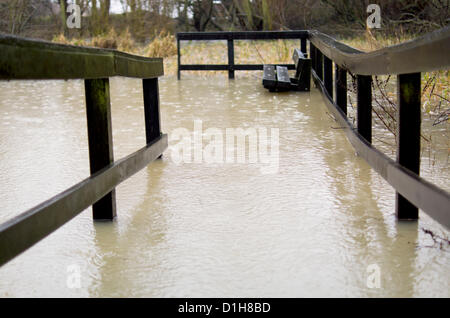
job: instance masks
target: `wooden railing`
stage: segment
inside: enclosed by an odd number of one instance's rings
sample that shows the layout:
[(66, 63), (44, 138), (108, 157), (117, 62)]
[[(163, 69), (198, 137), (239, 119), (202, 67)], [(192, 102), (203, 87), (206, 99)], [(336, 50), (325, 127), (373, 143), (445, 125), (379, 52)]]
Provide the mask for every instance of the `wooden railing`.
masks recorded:
[[(97, 220), (104, 219), (111, 220), (116, 216), (115, 187), (159, 157), (167, 147), (167, 135), (160, 132), (158, 77), (163, 75), (163, 64), (161, 58), (145, 58), (111, 50), (78, 47), (0, 35), (0, 79), (6, 80), (73, 79), (85, 79), (86, 108), (90, 166), (91, 176), (59, 194), (0, 225), (0, 265), (4, 264), (54, 231), (93, 204), (93, 218)], [(109, 82), (110, 76), (123, 76), (143, 79), (143, 102), (146, 132), (146, 145), (132, 154), (115, 162), (113, 154)]]
[[(177, 34), (178, 50), (178, 80), (181, 70), (219, 70), (228, 71), (230, 79), (234, 78), (234, 70), (263, 70), (263, 64), (234, 65), (234, 40), (300, 39), (301, 52), (306, 53), (309, 41), (309, 56), (312, 61), (312, 77), (323, 95), (326, 103), (336, 119), (346, 131), (348, 138), (358, 153), (385, 179), (396, 189), (396, 211), (398, 219), (418, 219), (418, 207), (449, 229), (450, 227), (450, 194), (419, 177), (420, 157), (421, 105), (420, 72), (425, 72), (450, 68), (450, 26), (409, 42), (368, 53), (364, 53), (337, 41), (330, 37), (317, 31), (220, 32), (194, 32)], [(397, 160), (394, 161), (372, 146), (372, 75), (397, 75), (398, 87), (398, 139)], [(228, 64), (218, 65), (181, 65), (180, 40), (228, 40)], [(349, 71), (357, 77), (357, 127), (353, 127), (347, 118), (347, 75)], [(294, 65), (288, 64), (289, 69), (293, 69)]]
[[(111, 50), (77, 47), (0, 35), (0, 79), (21, 79), (25, 80), (48, 79), (85, 79), (87, 119), (91, 176), (54, 197), (0, 225), (0, 266), (43, 238), (93, 204), (93, 219), (111, 219), (116, 216), (114, 187), (160, 156), (167, 147), (167, 135), (160, 133), (158, 79), (163, 73), (162, 59), (143, 58)], [(450, 194), (419, 177), (420, 149), (420, 72), (450, 68), (450, 28), (445, 28), (411, 42), (369, 53), (360, 52), (316, 31), (178, 33), (178, 52), (181, 40), (228, 40), (228, 65), (181, 65), (178, 53), (178, 79), (182, 70), (226, 70), (233, 79), (235, 70), (262, 70), (262, 65), (235, 65), (233, 40), (244, 39), (300, 39), (302, 52), (306, 52), (308, 38), (313, 69), (312, 77), (323, 94), (325, 102), (335, 118), (345, 130), (348, 138), (358, 153), (385, 179), (397, 190), (396, 210), (399, 219), (417, 219), (419, 207), (443, 225), (450, 229)], [(147, 145), (129, 156), (117, 161), (113, 159), (109, 87), (110, 76), (142, 77)], [(372, 96), (371, 87), (372, 75), (396, 74), (398, 82), (398, 139), (397, 160), (394, 161), (371, 145), (372, 120)], [(347, 72), (355, 73), (357, 80), (357, 127), (353, 127), (347, 117)], [(335, 65), (335, 76), (333, 76), (333, 61)]]
[[(450, 229), (450, 194), (419, 177), (420, 165), (421, 98), (421, 72), (450, 69), (450, 26), (409, 42), (368, 53), (364, 53), (336, 41), (328, 36), (316, 31), (309, 32), (310, 54), (312, 61), (312, 77), (322, 93), (326, 104), (336, 119), (346, 131), (347, 136), (359, 155), (365, 159), (396, 191), (396, 212), (398, 219), (418, 219), (418, 207), (443, 225)], [(372, 75), (397, 75), (397, 161), (393, 160), (372, 146)], [(357, 89), (357, 127), (353, 127), (347, 117), (347, 71), (356, 75)], [(335, 69), (333, 78), (333, 62)]]
[[(234, 40), (264, 40), (287, 39), (296, 39), (300, 40), (301, 51), (305, 54), (307, 49), (306, 42), (308, 35), (308, 31), (301, 30), (299, 31), (258, 31), (236, 32), (187, 32), (177, 33), (178, 70), (177, 75), (178, 79), (180, 79), (181, 73), (182, 70), (191, 71), (228, 71), (230, 80), (234, 78), (234, 72), (237, 70), (263, 70), (263, 64), (234, 64)], [(228, 64), (181, 64), (181, 60), (180, 41), (204, 41), (207, 40), (227, 40), (228, 58)], [(295, 69), (295, 64), (284, 64), (290, 69)]]

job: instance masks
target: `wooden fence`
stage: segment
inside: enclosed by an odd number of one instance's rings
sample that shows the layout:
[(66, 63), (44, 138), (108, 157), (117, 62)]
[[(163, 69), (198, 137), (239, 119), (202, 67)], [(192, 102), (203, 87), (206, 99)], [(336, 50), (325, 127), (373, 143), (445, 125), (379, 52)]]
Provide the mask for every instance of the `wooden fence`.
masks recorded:
[[(241, 65), (234, 65), (234, 40), (255, 40), (300, 39), (301, 52), (306, 53), (309, 41), (309, 56), (312, 61), (312, 77), (323, 96), (326, 104), (336, 119), (345, 130), (348, 138), (360, 156), (364, 158), (371, 166), (377, 172), (396, 189), (396, 212), (398, 219), (418, 219), (418, 207), (443, 225), (450, 229), (450, 194), (425, 180), (419, 176), (420, 164), (421, 98), (421, 73), (436, 70), (448, 70), (450, 66), (450, 26), (442, 29), (405, 43), (368, 53), (361, 52), (317, 31), (295, 31), (239, 32), (193, 32), (177, 34), (178, 48), (178, 80), (181, 70), (219, 70), (228, 71), (230, 79), (234, 78), (234, 70), (262, 70), (264, 66), (259, 64)], [(397, 161), (392, 160), (372, 145), (372, 78), (376, 75), (397, 75), (398, 124)], [(180, 40), (192, 41), (207, 40), (228, 40), (228, 64), (218, 65), (189, 65), (181, 64), (180, 47)], [(356, 76), (357, 88), (357, 128), (347, 119), (347, 75), (348, 71)], [(289, 69), (293, 69), (294, 65), (288, 64)]]
[[(167, 147), (167, 135), (160, 132), (158, 77), (163, 75), (163, 64), (161, 58), (144, 58), (110, 50), (78, 47), (0, 35), (0, 79), (9, 80), (84, 79), (85, 89), (87, 122), (90, 166), (91, 176), (59, 194), (0, 225), (0, 265), (5, 263), (57, 229), (93, 204), (93, 218), (97, 220), (105, 219), (110, 220), (116, 216), (115, 187), (159, 157)], [(145, 116), (146, 138), (146, 145), (132, 154), (120, 160), (114, 160), (113, 153), (110, 101), (109, 80), (111, 76), (121, 76), (142, 78), (143, 88), (143, 104)]]

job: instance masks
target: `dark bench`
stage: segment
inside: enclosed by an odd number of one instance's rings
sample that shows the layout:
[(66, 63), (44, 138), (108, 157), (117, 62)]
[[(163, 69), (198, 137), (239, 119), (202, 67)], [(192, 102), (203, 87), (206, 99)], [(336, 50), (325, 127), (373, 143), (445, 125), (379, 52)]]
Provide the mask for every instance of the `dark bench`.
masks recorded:
[(287, 91), (291, 90), (302, 91), (310, 91), (311, 64), (311, 60), (306, 57), (298, 48), (294, 50), (293, 58), (296, 70), (295, 77), (291, 78), (289, 77), (288, 68), (284, 66), (270, 65), (271, 64), (264, 65), (263, 79), (262, 83), (265, 88), (272, 92), (279, 91)]

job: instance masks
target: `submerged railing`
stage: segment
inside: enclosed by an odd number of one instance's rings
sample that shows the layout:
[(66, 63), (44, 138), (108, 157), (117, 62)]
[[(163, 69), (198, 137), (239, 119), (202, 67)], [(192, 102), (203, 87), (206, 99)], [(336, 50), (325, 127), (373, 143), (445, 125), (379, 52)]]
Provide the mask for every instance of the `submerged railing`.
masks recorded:
[[(450, 68), (450, 26), (409, 42), (368, 53), (364, 53), (336, 41), (328, 36), (316, 31), (309, 32), (310, 54), (312, 61), (312, 77), (322, 93), (326, 104), (336, 119), (345, 130), (348, 138), (360, 156), (389, 183), (396, 189), (396, 214), (399, 219), (418, 219), (418, 207), (443, 225), (450, 229), (450, 194), (419, 177), (420, 167), (421, 96), (421, 72), (425, 72)], [(397, 160), (393, 160), (372, 146), (372, 75), (397, 75)], [(356, 75), (357, 89), (357, 127), (353, 127), (347, 117), (347, 71)], [(333, 62), (335, 67), (333, 76)]]
[[(93, 204), (93, 218), (97, 220), (105, 219), (110, 220), (116, 216), (115, 187), (159, 157), (167, 147), (167, 135), (160, 132), (158, 77), (163, 75), (163, 64), (161, 58), (145, 58), (111, 50), (78, 47), (0, 35), (0, 80), (85, 79), (85, 91), (90, 167), (91, 176), (59, 194), (0, 225), (0, 265), (4, 264), (54, 231)], [(113, 154), (109, 82), (110, 76), (123, 76), (143, 79), (143, 98), (146, 133), (146, 146), (122, 159), (115, 161)]]
[[(418, 219), (418, 207), (443, 225), (450, 229), (450, 194), (427, 181), (419, 177), (420, 165), (421, 93), (421, 72), (446, 69), (450, 69), (450, 26), (409, 42), (368, 53), (364, 53), (339, 42), (328, 36), (316, 31), (226, 32), (194, 32), (177, 34), (178, 48), (178, 80), (181, 70), (228, 70), (230, 79), (234, 78), (234, 70), (263, 70), (263, 64), (234, 65), (234, 40), (301, 39), (301, 52), (306, 53), (309, 41), (309, 56), (312, 61), (312, 76), (319, 89), (323, 94), (326, 104), (336, 119), (346, 131), (347, 136), (359, 155), (367, 161), (369, 165), (396, 189), (396, 212), (398, 219)], [(372, 91), (371, 84), (373, 75), (397, 75), (398, 99), (397, 161), (393, 160), (372, 146)], [(228, 64), (220, 65), (181, 65), (180, 40), (228, 40)], [(347, 72), (355, 73), (357, 80), (357, 128), (347, 120)], [(291, 70), (295, 65), (287, 65)]]
[[(54, 197), (0, 225), (0, 266), (48, 235), (93, 204), (93, 219), (113, 219), (116, 214), (114, 189), (119, 184), (160, 156), (167, 147), (167, 135), (160, 132), (158, 77), (163, 75), (162, 59), (139, 57), (111, 50), (77, 47), (0, 35), (0, 80), (85, 79), (86, 108), (91, 176)], [(228, 65), (181, 65), (178, 54), (178, 79), (182, 70), (226, 70), (233, 79), (235, 70), (262, 70), (263, 65), (235, 65), (233, 40), (246, 39), (286, 39), (299, 38), (302, 52), (306, 52), (308, 39), (313, 70), (312, 76), (322, 93), (327, 106), (346, 132), (348, 138), (358, 153), (397, 191), (396, 210), (399, 219), (418, 219), (418, 207), (445, 226), (450, 229), (450, 194), (419, 177), (420, 151), (420, 95), (420, 72), (450, 68), (450, 28), (446, 28), (410, 42), (369, 53), (360, 52), (316, 31), (242, 32), (183, 33), (177, 35), (179, 53), (180, 40), (228, 40)], [(147, 145), (134, 153), (117, 161), (113, 159), (111, 118), (109, 94), (109, 79), (112, 75), (142, 78)], [(371, 145), (372, 119), (372, 96), (371, 87), (372, 75), (396, 74), (398, 83), (398, 139), (397, 160), (394, 161)], [(353, 127), (347, 118), (347, 71), (357, 75), (357, 127)], [(333, 61), (336, 66), (333, 77)]]

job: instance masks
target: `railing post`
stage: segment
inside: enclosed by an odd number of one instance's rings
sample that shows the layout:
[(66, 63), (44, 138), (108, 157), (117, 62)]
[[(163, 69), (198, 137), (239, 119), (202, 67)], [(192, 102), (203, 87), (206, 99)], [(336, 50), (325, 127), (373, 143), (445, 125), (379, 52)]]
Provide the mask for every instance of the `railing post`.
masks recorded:
[(180, 68), (181, 60), (180, 45), (180, 41), (177, 37), (177, 78), (179, 81), (181, 77)]
[(307, 45), (306, 38), (301, 38), (300, 43), (301, 41), (300, 45), (301, 43), (300, 48), (302, 53), (306, 54), (307, 52)]
[(310, 42), (310, 54), (311, 62), (311, 66), (314, 71), (316, 70), (316, 48), (313, 43)]
[[(413, 73), (411, 74), (402, 74), (397, 76), (397, 98), (398, 102), (397, 121), (397, 162), (404, 167), (418, 175), (420, 172), (420, 142), (421, 120), (421, 73)], [(403, 220), (412, 219), (410, 220), (418, 219), (418, 208), (397, 192), (396, 195), (396, 214), (398, 219)]]
[(151, 78), (149, 79), (143, 79), (143, 88), (144, 110), (145, 121), (146, 135), (146, 143), (148, 144), (161, 135), (160, 123), (159, 96), (159, 91), (158, 78)]
[(335, 90), (336, 94), (335, 99), (336, 103), (345, 115), (347, 115), (347, 74), (346, 70), (340, 67), (338, 66), (340, 65), (335, 64)]
[(230, 38), (227, 40), (228, 52), (228, 61), (229, 75), (229, 79), (234, 79), (234, 42), (232, 38)]
[(323, 55), (321, 51), (316, 48), (316, 73), (321, 81), (323, 81)]
[[(85, 85), (86, 107), (88, 136), (90, 168), (91, 175), (95, 173), (114, 162), (113, 153), (112, 128), (111, 121), (111, 113), (109, 89), (109, 78), (103, 78), (101, 79), (85, 79)], [(94, 220), (112, 220), (116, 215), (116, 209), (115, 190), (113, 190), (93, 204), (92, 208)]]
[(372, 81), (372, 77), (370, 76), (357, 75), (357, 129), (359, 134), (363, 137), (370, 143), (372, 142), (372, 90), (371, 85)]
[(327, 57), (328, 56), (323, 55), (324, 61), (324, 85), (326, 90), (331, 98), (332, 100), (333, 98), (333, 71), (332, 67), (333, 63), (332, 60)]

